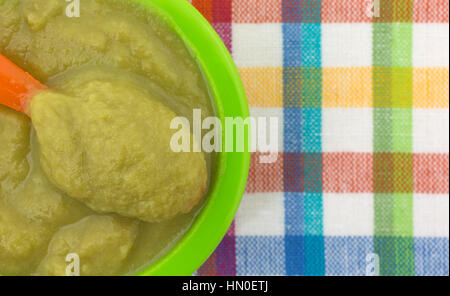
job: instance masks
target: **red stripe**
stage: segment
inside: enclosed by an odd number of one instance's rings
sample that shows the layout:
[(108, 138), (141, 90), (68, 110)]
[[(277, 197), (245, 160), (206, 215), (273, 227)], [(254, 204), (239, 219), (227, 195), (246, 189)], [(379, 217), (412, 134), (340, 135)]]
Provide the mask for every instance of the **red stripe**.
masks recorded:
[(449, 0), (414, 0), (413, 18), (414, 22), (419, 23), (449, 23)]
[(413, 156), (414, 162), (414, 185), (416, 193), (437, 194), (449, 194), (449, 154), (417, 154)]
[[(449, 192), (449, 154), (420, 154), (398, 153), (322, 153), (322, 174), (323, 192), (330, 193), (403, 193), (420, 193), (441, 194)], [(304, 167), (310, 163), (303, 153), (279, 153), (277, 162), (270, 164), (260, 163), (261, 153), (253, 153), (246, 191), (248, 193), (281, 192), (285, 190), (296, 192), (303, 192), (306, 186), (303, 173)], [(397, 167), (397, 171), (394, 170), (395, 164), (404, 164), (413, 162), (414, 166)], [(411, 183), (411, 174), (414, 174), (414, 184)], [(382, 174), (374, 174), (374, 172), (385, 172)]]
[(282, 23), (282, 0), (241, 0), (239, 1), (234, 1), (232, 9), (232, 16), (233, 22), (238, 23)]
[(369, 2), (366, 0), (322, 0), (322, 22), (327, 23), (361, 23), (372, 22), (369, 12)]
[(283, 154), (280, 153), (276, 162), (272, 164), (265, 164), (260, 162), (261, 153), (253, 153), (251, 158), (251, 162), (248, 181), (246, 191), (248, 193), (276, 192), (283, 192), (284, 188), (283, 183)]
[(327, 193), (368, 193), (373, 192), (373, 156), (369, 153), (323, 153), (323, 190)]

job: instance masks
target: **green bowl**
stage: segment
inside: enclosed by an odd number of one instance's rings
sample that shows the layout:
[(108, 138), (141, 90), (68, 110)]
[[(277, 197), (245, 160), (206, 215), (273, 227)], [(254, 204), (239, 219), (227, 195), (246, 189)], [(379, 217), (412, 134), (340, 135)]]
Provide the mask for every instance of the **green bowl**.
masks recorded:
[[(245, 188), (248, 175), (250, 159), (250, 152), (238, 153), (239, 152), (225, 153), (218, 153), (217, 162), (216, 177), (207, 200), (206, 204), (190, 229), (178, 243), (163, 258), (138, 275), (151, 275), (155, 276), (170, 275), (192, 275), (207, 259), (213, 252), (225, 235), (238, 209)], [(209, 84), (216, 106), (216, 114), (224, 125), (225, 117), (249, 117), (249, 111), (242, 83), (236, 67), (227, 49), (213, 28), (193, 6), (185, 0), (136, 0), (162, 16), (176, 31), (192, 52), (202, 69)]]

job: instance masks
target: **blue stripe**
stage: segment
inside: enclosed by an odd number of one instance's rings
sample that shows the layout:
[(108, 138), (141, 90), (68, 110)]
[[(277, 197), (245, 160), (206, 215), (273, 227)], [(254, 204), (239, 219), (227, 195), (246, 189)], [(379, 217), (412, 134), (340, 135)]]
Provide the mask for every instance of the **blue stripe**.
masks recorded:
[(305, 207), (304, 194), (295, 192), (285, 192), (285, 231), (287, 236), (304, 236), (306, 232), (305, 229), (305, 212)]
[(284, 275), (286, 271), (283, 258), (285, 253), (283, 241), (283, 237), (279, 236), (236, 236), (236, 270), (237, 276), (262, 275)]
[[(285, 193), (285, 207), (286, 235), (285, 239), (286, 265), (286, 274), (291, 275), (325, 275), (325, 246), (323, 234), (322, 160), (322, 109), (321, 36), (321, 25), (312, 23), (283, 23), (284, 54), (284, 147), (286, 153), (284, 161)], [(300, 19), (304, 19), (306, 15), (300, 15)], [(307, 12), (301, 10), (300, 14)]]
[(374, 253), (374, 244), (373, 237), (325, 237), (325, 249), (326, 271), (326, 276), (362, 276), (366, 275), (366, 271), (368, 264), (366, 260), (367, 256)]
[(283, 37), (284, 59), (284, 67), (302, 67), (302, 24), (294, 23), (285, 23), (282, 28), (283, 30)]
[(415, 238), (414, 244), (415, 256), (415, 275), (420, 276), (440, 276), (449, 275), (449, 238)]
[(305, 236), (298, 236), (286, 235), (285, 239), (286, 259), (286, 275), (293, 276), (301, 276), (306, 275), (306, 265), (305, 254), (306, 256), (305, 247)]

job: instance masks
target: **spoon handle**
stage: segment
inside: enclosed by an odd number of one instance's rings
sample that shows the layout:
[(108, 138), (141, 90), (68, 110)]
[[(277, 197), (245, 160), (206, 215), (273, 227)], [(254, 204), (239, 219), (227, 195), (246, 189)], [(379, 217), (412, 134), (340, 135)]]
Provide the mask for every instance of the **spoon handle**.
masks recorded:
[(33, 95), (39, 91), (48, 88), (42, 84), (20, 68), (0, 53), (0, 104), (7, 106), (13, 109), (24, 113), (28, 115), (28, 104)]

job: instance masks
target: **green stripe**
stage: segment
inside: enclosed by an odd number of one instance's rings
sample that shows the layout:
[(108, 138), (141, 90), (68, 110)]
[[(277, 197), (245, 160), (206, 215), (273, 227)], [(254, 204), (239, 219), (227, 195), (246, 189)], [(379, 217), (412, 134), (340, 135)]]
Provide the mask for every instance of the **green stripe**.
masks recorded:
[(381, 275), (414, 275), (413, 207), (412, 108), (412, 11), (411, 0), (397, 0), (390, 3), (382, 1), (382, 5), (392, 5), (390, 12), (384, 7), (385, 16), (382, 21), (378, 20), (374, 23), (373, 28), (374, 69), (373, 73), (374, 95), (374, 173), (375, 208), (375, 251), (380, 257), (380, 267)]
[(413, 151), (412, 136), (412, 119), (413, 97), (412, 91), (413, 87), (412, 83), (413, 79), (412, 62), (412, 32), (413, 28), (412, 21), (412, 0), (399, 0), (394, 2), (393, 45), (393, 109), (393, 132), (394, 138), (393, 142), (394, 162), (394, 235), (399, 238), (396, 242), (396, 275), (414, 275), (414, 250), (413, 227), (413, 160), (412, 155)]

